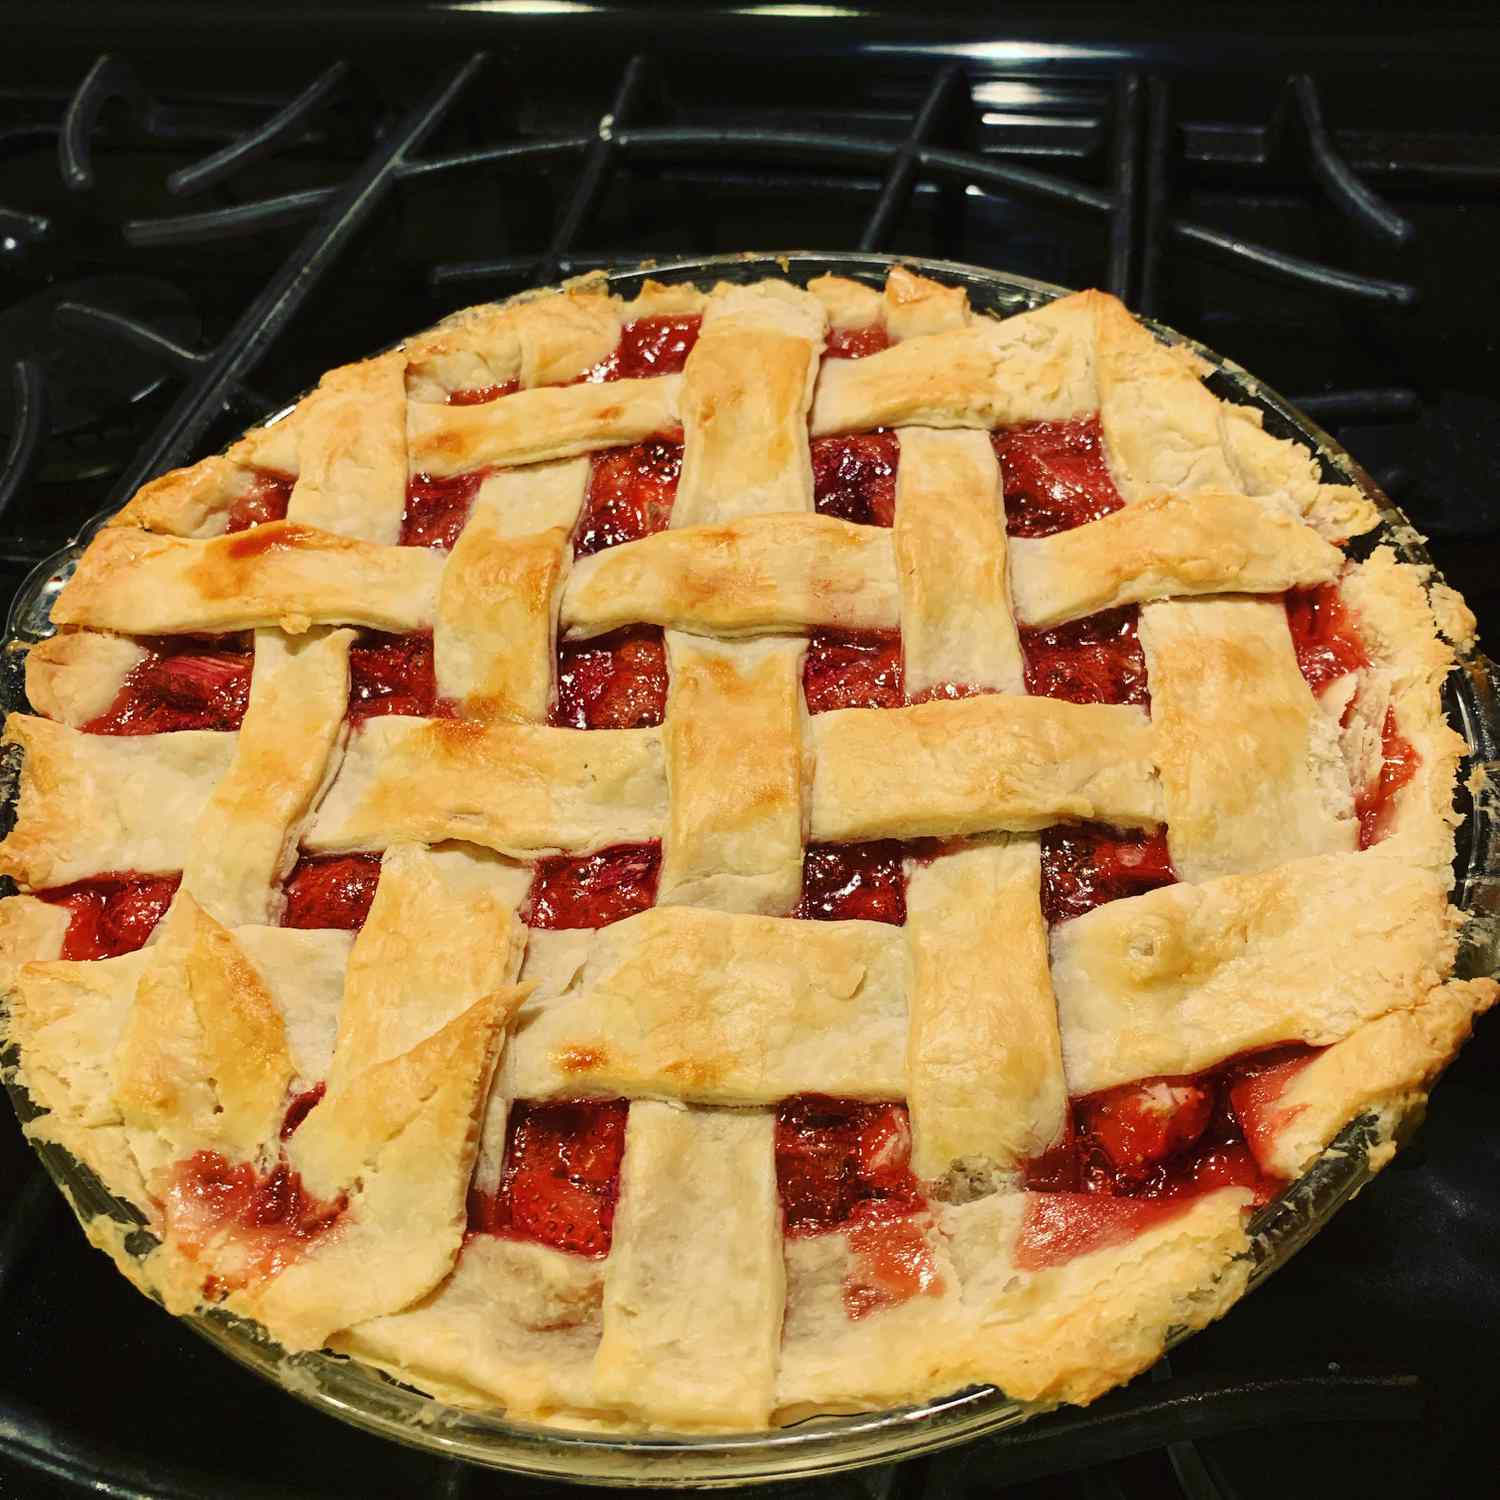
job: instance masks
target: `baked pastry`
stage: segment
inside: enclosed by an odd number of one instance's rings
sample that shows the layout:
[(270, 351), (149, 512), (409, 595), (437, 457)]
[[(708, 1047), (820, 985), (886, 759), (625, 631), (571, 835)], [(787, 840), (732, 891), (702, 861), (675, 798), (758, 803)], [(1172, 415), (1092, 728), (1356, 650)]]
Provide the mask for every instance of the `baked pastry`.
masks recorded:
[(336, 1349), (445, 1400), (563, 1426), (669, 1432), (759, 1430), (816, 1413), (881, 1408), (988, 1382), (1025, 1401), (1086, 1401), (1152, 1362), (1168, 1333), (1220, 1315), (1247, 1285), (1247, 1219), (1361, 1116), (1375, 1167), (1497, 986), (1454, 976), (1453, 796), (1463, 742), (1443, 720), (1438, 693), (1472, 621), (1456, 596), (1381, 546), (1356, 560), (1342, 545), (1377, 524), (1370, 501), (1203, 384), (1201, 367), (1095, 291), (999, 321), (971, 313), (963, 293), (894, 267), (882, 291), (846, 280), (647, 288), (625, 303), (597, 283), (458, 315), (393, 352), (333, 372), (286, 417), (143, 489), (89, 544), (28, 661), (17, 818), (0, 863), (23, 891), (0, 902), (6, 1028), (38, 1137), (62, 1144), (139, 1212), (145, 1236), (96, 1218), (90, 1235), (175, 1313), (213, 1305), (258, 1321), (288, 1350)]

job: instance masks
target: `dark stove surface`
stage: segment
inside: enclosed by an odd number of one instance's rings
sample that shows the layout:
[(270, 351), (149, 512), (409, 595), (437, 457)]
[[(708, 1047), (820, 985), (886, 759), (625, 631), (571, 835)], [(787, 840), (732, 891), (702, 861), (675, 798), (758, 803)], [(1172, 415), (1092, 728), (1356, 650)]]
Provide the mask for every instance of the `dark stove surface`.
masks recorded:
[[(0, 70), (0, 441), (0, 591), (7, 595), (86, 518), (162, 466), (208, 451), (339, 363), (378, 348), (459, 306), (602, 263), (756, 248), (868, 248), (970, 261), (1073, 286), (1104, 285), (1306, 402), (1403, 505), (1490, 635), (1500, 628), (1500, 403), (1493, 374), (1500, 308), (1493, 247), (1500, 238), (1500, 36), (1481, 10), (1250, 7), (1215, 11), (1212, 30), (1185, 33), (1155, 7), (971, 7), (610, 5), (472, 0), (417, 9), (364, 2), (319, 11), (269, 4), (192, 7), (79, 1), (10, 18), (11, 55)], [(1130, 1390), (953, 1453), (807, 1486), (821, 1497), (1072, 1496), (1448, 1496), (1493, 1470), (1489, 1440), (1500, 1402), (1492, 1352), (1500, 1324), (1500, 1149), (1493, 1134), (1500, 1038), (1491, 1022), (1443, 1081), (1419, 1140), (1291, 1266)], [(9, 1122), (0, 1131), (0, 1496), (489, 1496), (547, 1488), (427, 1458), (340, 1427), (261, 1384), (130, 1290), (80, 1236)], [(479, 46), (489, 61), (444, 93)]]

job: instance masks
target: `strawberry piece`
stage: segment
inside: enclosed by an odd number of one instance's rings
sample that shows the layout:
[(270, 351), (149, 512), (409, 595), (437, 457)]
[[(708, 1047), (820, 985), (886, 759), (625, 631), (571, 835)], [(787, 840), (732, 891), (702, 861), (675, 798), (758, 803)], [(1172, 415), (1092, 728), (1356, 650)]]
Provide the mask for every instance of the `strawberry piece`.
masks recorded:
[[(1300, 1043), (1289, 1043), (1239, 1055), (1197, 1075), (1148, 1079), (1070, 1102), (1070, 1122), (1062, 1139), (1049, 1151), (1025, 1164), (1026, 1186), (1041, 1195), (1097, 1197), (1135, 1201), (1182, 1200), (1225, 1186), (1249, 1187), (1256, 1203), (1267, 1203), (1285, 1184), (1263, 1166), (1276, 1134), (1295, 1113), (1280, 1102), (1287, 1083), (1319, 1050)], [(1106, 1228), (1117, 1221), (1105, 1217), (1098, 1222)], [(1073, 1232), (1059, 1220), (1058, 1233)]]
[(646, 317), (634, 320), (623, 327), (619, 344), (613, 353), (584, 377), (588, 381), (608, 381), (680, 373), (699, 337), (701, 329), (701, 315), (685, 314)]
[(1189, 1156), (1180, 1171), (1172, 1174), (1155, 1196), (1168, 1199), (1194, 1196), (1225, 1186), (1247, 1187), (1254, 1191), (1258, 1202), (1268, 1201), (1280, 1183), (1272, 1183), (1264, 1176), (1248, 1146), (1241, 1140), (1210, 1146)]
[(242, 531), (267, 522), (285, 519), (295, 479), (291, 476), (262, 470), (257, 472), (249, 488), (233, 502), (227, 517), (226, 532), (232, 533)]
[(1234, 1061), (1226, 1071), (1229, 1106), (1251, 1151), (1257, 1159), (1265, 1157), (1273, 1146), (1275, 1135), (1298, 1112), (1281, 1104), (1281, 1097), (1288, 1083), (1318, 1054), (1318, 1050), (1302, 1044), (1291, 1044)]
[(1113, 1089), (1078, 1104), (1079, 1126), (1106, 1155), (1113, 1170), (1124, 1177), (1142, 1179), (1152, 1168), (1192, 1146), (1201, 1137), (1212, 1116), (1215, 1102), (1212, 1089), (1196, 1083), (1160, 1080)]
[(105, 874), (66, 886), (34, 893), (42, 900), (67, 907), (71, 914), (61, 953), (63, 959), (76, 961), (110, 958), (141, 949), (166, 911), (180, 883), (181, 875), (157, 877), (126, 872)]
[(153, 639), (146, 657), (128, 675), (109, 711), (83, 726), (86, 733), (117, 735), (138, 735), (195, 729), (229, 731), (239, 728), (247, 708), (254, 660), (249, 650), (208, 649), (208, 642), (197, 637)]
[(655, 902), (661, 855), (659, 843), (615, 846), (588, 856), (547, 856), (537, 861), (529, 899), (528, 925), (533, 928), (566, 929), (602, 927), (648, 908)]
[(163, 697), (172, 704), (188, 709), (209, 707), (231, 687), (237, 690), (248, 681), (248, 663), (245, 656), (237, 654), (184, 652), (176, 655), (163, 656), (156, 665), (153, 677)]
[(894, 432), (880, 431), (865, 434), (815, 438), (810, 445), (814, 484), (814, 500), (816, 512), (852, 522), (887, 527), (893, 525), (897, 469), (899, 462), (899, 442)]
[(1382, 728), (1382, 763), (1376, 780), (1356, 796), (1356, 812), (1360, 825), (1359, 847), (1365, 850), (1381, 840), (1389, 823), (1391, 805), (1396, 794), (1412, 780), (1420, 763), (1420, 757), (1414, 746), (1398, 732), (1394, 708), (1388, 707)]
[(491, 1198), (470, 1194), (469, 1231), (530, 1240), (572, 1253), (597, 1258), (609, 1253), (628, 1108), (628, 1102), (515, 1103), (507, 1123), (507, 1147), (499, 1191)]
[(856, 844), (812, 845), (805, 850), (801, 898), (791, 914), (795, 917), (816, 920), (872, 920), (903, 926), (906, 919), (905, 882), (902, 845), (893, 839)]
[(485, 404), (516, 392), (519, 388), (519, 381), (512, 381), (481, 387), (466, 388), (450, 392), (447, 398), (447, 404), (451, 406), (463, 406)]
[(859, 359), (884, 350), (890, 347), (890, 338), (885, 325), (877, 323), (856, 329), (836, 329), (829, 331), (823, 355), (827, 359)]
[(278, 1138), (285, 1141), (302, 1125), (308, 1115), (322, 1100), (326, 1091), (326, 1083), (320, 1081), (307, 1090), (293, 1096), (285, 1112)]
[(170, 905), (182, 877), (175, 876), (148, 878), (123, 882), (106, 897), (100, 928), (100, 935), (109, 956), (135, 951), (143, 947)]
[(663, 723), (668, 682), (663, 633), (658, 627), (632, 627), (580, 642), (562, 642), (559, 647), (558, 688), (550, 719), (555, 726), (583, 729), (616, 729), (650, 727)]
[(233, 1163), (216, 1151), (201, 1151), (177, 1164), (166, 1198), (165, 1213), (170, 1234), (187, 1254), (194, 1255), (221, 1236), (227, 1236), (238, 1250), (239, 1269), (228, 1279), (211, 1277), (215, 1297), (236, 1286), (277, 1274), (338, 1220), (347, 1206), (347, 1199), (320, 1200), (305, 1189), (299, 1174), (282, 1161), (263, 1174), (250, 1162)]
[(889, 1201), (871, 1200), (856, 1205), (847, 1232), (854, 1264), (842, 1287), (845, 1312), (854, 1321), (878, 1310), (899, 1305), (918, 1295), (940, 1295), (944, 1288), (932, 1248), (921, 1224), (907, 1211)]
[(601, 1257), (609, 1252), (613, 1208), (606, 1208), (597, 1196), (546, 1170), (522, 1167), (509, 1180), (510, 1209), (509, 1232), (512, 1237), (532, 1240), (579, 1255)]
[(355, 931), (364, 926), (380, 875), (380, 857), (377, 853), (327, 856), (302, 856), (285, 884), (286, 908), (281, 923), (283, 927), (306, 929), (330, 928)]
[(1043, 537), (1072, 528), (1120, 509), (1124, 503), (1108, 470), (1098, 416), (1082, 419), (1030, 423), (992, 433), (992, 442), (1001, 466), (1007, 530), (1012, 536)]
[(1036, 1192), (1027, 1194), (1015, 1252), (1015, 1265), (1022, 1271), (1036, 1271), (1061, 1265), (1073, 1258), (1125, 1242), (1185, 1211), (1186, 1201), (1155, 1198), (1110, 1197), (1094, 1193)]

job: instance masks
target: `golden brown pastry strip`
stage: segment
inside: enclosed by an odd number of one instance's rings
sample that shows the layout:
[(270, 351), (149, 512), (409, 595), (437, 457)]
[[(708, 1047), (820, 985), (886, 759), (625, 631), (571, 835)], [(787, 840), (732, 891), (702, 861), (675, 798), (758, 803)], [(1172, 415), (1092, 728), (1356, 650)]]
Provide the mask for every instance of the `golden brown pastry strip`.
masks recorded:
[(899, 592), (890, 532), (819, 515), (758, 516), (725, 525), (668, 530), (579, 560), (562, 595), (562, 623), (568, 638), (588, 637), (642, 621), (678, 630), (730, 638), (770, 632), (799, 632), (818, 625), (858, 631), (896, 628), (899, 622)]
[(802, 875), (805, 766), (801, 682), (803, 644), (782, 639), (727, 645), (668, 632), (669, 693), (664, 728), (669, 816), (657, 893), (657, 904), (706, 906), (721, 910), (786, 915), (797, 902)]
[(824, 1092), (849, 1097), (900, 1099), (906, 1087), (906, 962), (900, 929), (873, 922), (808, 922), (687, 907), (655, 907), (595, 933), (564, 994), (537, 1001), (525, 1011), (506, 1068), (506, 1093), (512, 1097), (594, 1096), (656, 1097), (717, 1104), (766, 1104), (800, 1092)]
[(594, 1368), (594, 1389), (601, 1403), (643, 1422), (680, 1429), (756, 1428), (769, 1422), (785, 1292), (773, 1146), (773, 1118), (768, 1114), (690, 1111), (647, 1101), (631, 1106), (612, 1251), (604, 1280), (602, 1336)]
[(1315, 699), (1299, 669), (1281, 600), (1234, 597), (1153, 603), (1141, 610), (1140, 635), (1146, 658), (1172, 861), (1180, 879), (1196, 882), (1282, 864), (1305, 856), (1354, 850), (1359, 835), (1347, 775), (1339, 750), (1337, 720)]
[(661, 731), (654, 729), (591, 732), (502, 723), (486, 726), (460, 721), (389, 716), (368, 721), (351, 739), (341, 770), (307, 832), (305, 846), (314, 850), (381, 849), (394, 842), (438, 843), (460, 839), (520, 857), (559, 851), (582, 852), (620, 842), (638, 842), (661, 837), (667, 815)]
[(882, 711), (849, 709), (814, 715), (810, 722), (816, 763), (811, 812), (811, 837), (817, 841), (934, 837), (993, 831), (1035, 831), (1061, 821), (1089, 820), (1147, 829), (1163, 820), (1162, 796), (1153, 765), (1156, 750), (1152, 727), (1142, 710), (1125, 706), (1079, 705), (1043, 698), (988, 695)]
[(906, 935), (912, 964), (906, 1094), (911, 1121), (913, 1170), (922, 1180), (943, 1178), (956, 1164), (980, 1183), (1011, 1171), (1053, 1146), (1065, 1127), (1067, 1097), (1048, 962), (1046, 925), (1040, 907), (1040, 856), (1036, 839), (1020, 836), (979, 842), (908, 864)]
[(125, 527), (105, 528), (90, 547), (52, 609), (55, 623), (138, 634), (212, 633), (275, 626), (294, 635), (321, 623), (356, 625), (389, 632), (412, 632), (432, 628), (444, 555), (426, 548), (383, 546), (281, 521), (205, 541), (153, 535)]
[(1047, 628), (1121, 605), (1177, 597), (1222, 593), (1270, 594), (1334, 580), (1345, 563), (1339, 550), (1292, 516), (1240, 495), (1214, 489), (1188, 494), (1160, 493), (1088, 524), (1041, 539), (1016, 538), (1011, 544), (1012, 581), (1018, 621), (1031, 629)]
[(574, 456), (674, 432), (678, 425), (679, 375), (528, 389), (487, 403), (469, 406), (410, 403), (407, 410), (408, 461), (412, 472), (440, 478), (470, 472), (494, 465), (521, 465)]
[(1238, 1053), (1294, 1040), (1325, 1046), (1392, 1011), (1409, 1008), (1441, 981), (1453, 961), (1454, 939), (1442, 880), (1375, 851), (1326, 855), (1200, 884), (1177, 884), (1105, 905), (1055, 928), (1052, 938), (1052, 971), (1070, 1093), (1086, 1094), (1134, 1079), (1201, 1072)]

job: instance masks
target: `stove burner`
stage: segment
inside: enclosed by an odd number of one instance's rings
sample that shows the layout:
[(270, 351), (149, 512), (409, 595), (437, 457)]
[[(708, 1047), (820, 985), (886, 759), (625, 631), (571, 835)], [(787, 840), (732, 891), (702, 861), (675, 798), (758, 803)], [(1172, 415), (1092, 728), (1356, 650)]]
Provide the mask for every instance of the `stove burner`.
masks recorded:
[[(48, 431), (58, 437), (113, 419), (157, 389), (165, 377), (162, 362), (141, 351), (115, 343), (103, 358), (97, 336), (80, 332), (55, 314), (62, 303), (81, 303), (142, 322), (174, 342), (191, 346), (201, 334), (201, 322), (188, 296), (165, 281), (140, 276), (118, 275), (83, 279), (52, 286), (0, 312), (0, 368), (25, 358), (40, 362), (50, 389)], [(11, 418), (0, 411), (0, 437), (10, 434)]]
[[(117, 275), (82, 279), (55, 285), (15, 304), (0, 315), (0, 370), (28, 360), (40, 370), (47, 388), (46, 431), (54, 438), (70, 439), (52, 452), (39, 478), (56, 479), (94, 472), (108, 460), (100, 448), (116, 446), (105, 439), (111, 429), (125, 429), (127, 439), (137, 426), (135, 411), (166, 379), (170, 368), (161, 358), (117, 342), (102, 350), (97, 334), (57, 315), (62, 304), (81, 303), (142, 322), (176, 344), (192, 346), (201, 334), (201, 321), (188, 296), (165, 281), (140, 276)], [(0, 443), (14, 434), (14, 407), (0, 403)]]

